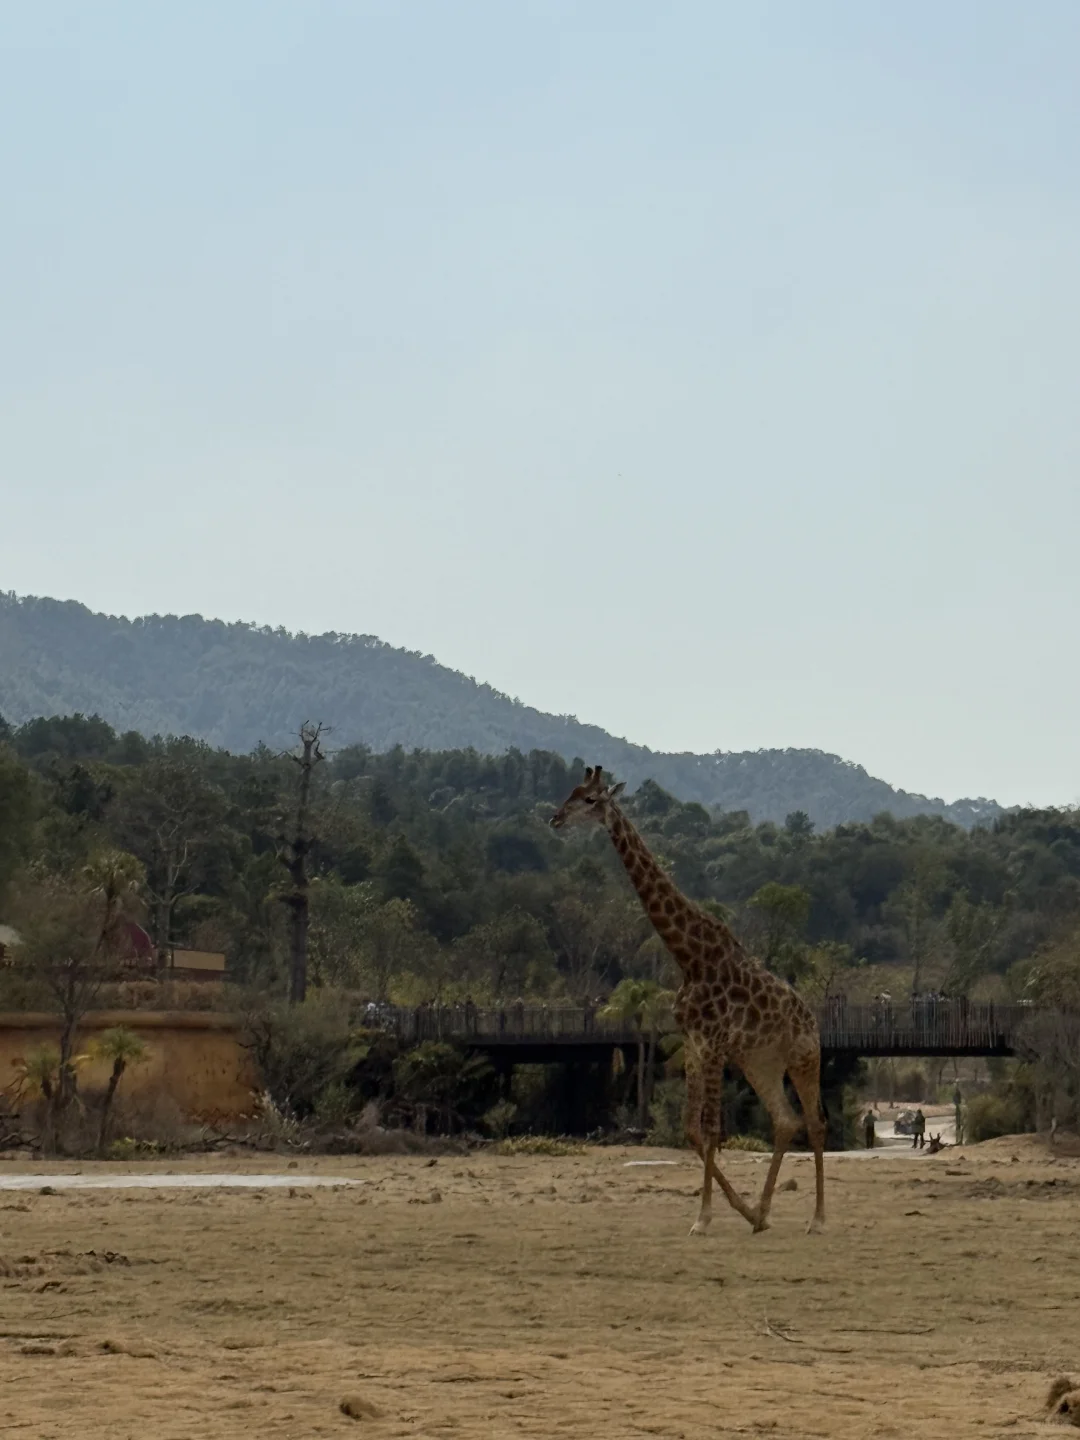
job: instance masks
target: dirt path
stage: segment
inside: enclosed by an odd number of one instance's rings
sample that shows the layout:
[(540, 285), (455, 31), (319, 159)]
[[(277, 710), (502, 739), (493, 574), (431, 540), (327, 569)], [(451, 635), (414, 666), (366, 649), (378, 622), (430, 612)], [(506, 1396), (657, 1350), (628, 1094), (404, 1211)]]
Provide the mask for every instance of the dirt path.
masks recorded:
[[(830, 1230), (813, 1239), (802, 1232), (811, 1208), (811, 1165), (801, 1156), (784, 1165), (799, 1190), (778, 1194), (773, 1229), (755, 1238), (736, 1216), (720, 1214), (707, 1241), (690, 1239), (698, 1172), (681, 1153), (597, 1150), (576, 1158), (304, 1160), (303, 1173), (331, 1182), (318, 1188), (238, 1189), (60, 1190), (49, 1182), (58, 1167), (37, 1167), (35, 1190), (0, 1194), (0, 1434), (125, 1440), (368, 1434), (377, 1437), (684, 1437), (769, 1434), (778, 1440), (1051, 1435), (1035, 1418), (1051, 1375), (1080, 1368), (1080, 1161), (1052, 1161), (1025, 1140), (918, 1158), (828, 1159)], [(291, 1178), (284, 1160), (123, 1168), (130, 1173), (234, 1171)], [(724, 1157), (740, 1189), (757, 1189), (764, 1171), (758, 1156)], [(349, 1419), (338, 1407), (351, 1394), (378, 1408), (379, 1419)], [(675, 1167), (625, 1166), (643, 1158), (677, 1159)], [(82, 1166), (86, 1176), (119, 1167)]]

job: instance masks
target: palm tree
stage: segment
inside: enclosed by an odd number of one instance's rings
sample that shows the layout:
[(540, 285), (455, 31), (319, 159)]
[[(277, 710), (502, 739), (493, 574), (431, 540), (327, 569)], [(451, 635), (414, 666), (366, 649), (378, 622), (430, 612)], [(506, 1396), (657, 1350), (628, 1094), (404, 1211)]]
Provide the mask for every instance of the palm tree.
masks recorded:
[[(13, 1089), (17, 1100), (43, 1100), (44, 1104), (44, 1129), (41, 1138), (41, 1148), (48, 1155), (55, 1146), (56, 1118), (56, 1105), (61, 1076), (61, 1053), (56, 1047), (46, 1044), (31, 1050), (25, 1058), (20, 1057), (13, 1061), (16, 1078)], [(86, 1054), (68, 1056), (66, 1063), (71, 1073), (89, 1058)]]
[(112, 1068), (102, 1105), (98, 1141), (98, 1155), (104, 1156), (109, 1116), (119, 1082), (128, 1066), (143, 1063), (148, 1057), (148, 1049), (145, 1043), (136, 1033), (123, 1025), (104, 1031), (92, 1047), (94, 1058), (112, 1063)]
[(685, 1073), (685, 1045), (684, 1036), (676, 1030), (669, 1033), (665, 1033), (660, 1043), (665, 1057), (664, 1069), (668, 1075), (673, 1076)]
[(620, 981), (599, 1013), (603, 1018), (633, 1024), (638, 1034), (637, 1094), (638, 1128), (644, 1130), (647, 1124), (652, 1072), (659, 1032), (668, 1023), (673, 995), (654, 981), (627, 977)]
[(674, 1013), (675, 991), (658, 987), (651, 991), (642, 1008), (642, 1025), (648, 1032), (649, 1041), (646, 1065), (646, 1114), (652, 1102), (656, 1067), (656, 1056), (661, 1034), (667, 1034), (675, 1029)]
[(25, 1058), (20, 1057), (12, 1062), (16, 1075), (14, 1090), (18, 1098), (36, 1099), (41, 1098), (50, 1103), (55, 1092), (60, 1061), (59, 1051), (54, 1046), (42, 1045), (31, 1051)]
[(143, 869), (136, 857), (114, 848), (96, 853), (83, 868), (80, 877), (81, 892), (89, 903), (84, 909), (75, 898), (74, 924), (83, 931), (80, 938), (60, 951), (53, 966), (54, 986), (61, 1008), (60, 1059), (54, 1097), (51, 1102), (55, 1123), (76, 1097), (76, 1061), (73, 1055), (77, 1028), (85, 1012), (91, 1007), (105, 980), (111, 976), (124, 945), (124, 926), (135, 905), (143, 878)]

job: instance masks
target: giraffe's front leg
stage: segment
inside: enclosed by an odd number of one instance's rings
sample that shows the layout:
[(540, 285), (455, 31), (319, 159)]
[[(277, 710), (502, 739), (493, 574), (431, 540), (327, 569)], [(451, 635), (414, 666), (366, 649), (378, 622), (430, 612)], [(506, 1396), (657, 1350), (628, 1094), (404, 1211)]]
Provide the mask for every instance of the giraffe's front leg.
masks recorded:
[(691, 1234), (706, 1234), (712, 1218), (712, 1190), (714, 1179), (719, 1183), (726, 1197), (735, 1209), (741, 1209), (741, 1202), (718, 1167), (715, 1158), (720, 1145), (722, 1116), (722, 1094), (724, 1062), (721, 1057), (706, 1056), (701, 1066), (701, 1088), (702, 1096), (700, 1112), (701, 1145), (700, 1152), (704, 1166), (701, 1206), (698, 1218), (691, 1230)]
[(691, 1145), (704, 1163), (704, 1173), (699, 1214), (690, 1231), (690, 1235), (702, 1235), (707, 1232), (711, 1218), (712, 1159), (715, 1147), (708, 1144), (708, 1133), (704, 1126), (705, 1089), (701, 1068), (697, 1058), (687, 1056), (687, 1134)]
[(722, 1056), (705, 1056), (703, 1067), (703, 1100), (701, 1112), (701, 1127), (703, 1134), (702, 1156), (705, 1167), (701, 1213), (692, 1233), (704, 1233), (711, 1219), (712, 1182), (716, 1182), (731, 1207), (753, 1226), (758, 1216), (735, 1189), (716, 1161), (720, 1146), (722, 1125), (722, 1090), (725, 1061)]
[(706, 1136), (701, 1151), (704, 1167), (703, 1180), (699, 1213), (690, 1231), (690, 1235), (703, 1235), (707, 1233), (712, 1220), (712, 1186), (714, 1171), (714, 1159), (716, 1151), (716, 1141), (710, 1136)]

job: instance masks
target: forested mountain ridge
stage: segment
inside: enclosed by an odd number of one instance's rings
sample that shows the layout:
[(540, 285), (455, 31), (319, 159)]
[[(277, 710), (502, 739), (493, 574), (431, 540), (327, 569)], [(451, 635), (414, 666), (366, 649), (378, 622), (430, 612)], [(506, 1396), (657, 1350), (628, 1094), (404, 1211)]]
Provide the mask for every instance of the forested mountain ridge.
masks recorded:
[(849, 761), (813, 749), (704, 754), (655, 752), (568, 716), (549, 715), (439, 664), (433, 657), (396, 648), (372, 636), (329, 634), (313, 636), (189, 616), (149, 616), (132, 620), (98, 614), (76, 602), (0, 594), (0, 714), (18, 725), (41, 715), (98, 714), (119, 731), (188, 735), (235, 752), (288, 744), (302, 718), (315, 717), (333, 725), (335, 745), (362, 743), (379, 752), (394, 748), (438, 750), (473, 748), (484, 754), (539, 750), (601, 762), (634, 787), (650, 777), (679, 798), (730, 811), (747, 810), (754, 821), (782, 821), (788, 813), (802, 810), (820, 827), (868, 819), (885, 810), (900, 818), (933, 813), (965, 826), (993, 820), (1005, 812), (994, 801), (962, 799), (951, 803), (895, 789)]

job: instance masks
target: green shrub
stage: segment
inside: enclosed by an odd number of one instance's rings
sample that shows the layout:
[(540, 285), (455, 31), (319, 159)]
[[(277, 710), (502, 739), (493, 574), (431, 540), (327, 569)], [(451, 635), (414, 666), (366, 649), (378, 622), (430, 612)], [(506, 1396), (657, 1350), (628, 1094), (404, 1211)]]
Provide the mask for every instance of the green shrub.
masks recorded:
[(154, 1141), (140, 1140), (130, 1137), (117, 1138), (109, 1145), (105, 1153), (105, 1158), (116, 1161), (128, 1161), (154, 1158), (164, 1153), (166, 1147)]
[(992, 1082), (990, 1091), (972, 1096), (965, 1105), (964, 1126), (965, 1139), (974, 1143), (1004, 1135), (1028, 1132), (1035, 1128), (1036, 1108), (1036, 1078), (1034, 1068), (1028, 1063), (993, 1057), (987, 1063)]
[[(659, 1082), (656, 1086), (650, 1112), (651, 1123), (647, 1138), (649, 1144), (670, 1148), (684, 1148), (688, 1146), (685, 1125), (686, 1099), (686, 1086), (680, 1077)], [(771, 1153), (771, 1145), (764, 1139), (753, 1134), (737, 1133), (724, 1140), (723, 1149), (761, 1153)]]
[(350, 1027), (348, 1008), (343, 997), (329, 990), (313, 992), (300, 1006), (259, 997), (245, 1018), (245, 1041), (260, 1072), (264, 1089), (278, 1112), (304, 1118), (312, 1114), (328, 1086), (341, 1083), (369, 1048), (369, 1036)]
[(556, 1137), (527, 1135), (501, 1140), (492, 1147), (493, 1153), (505, 1156), (534, 1155), (557, 1157), (586, 1154), (585, 1144)]
[(501, 1100), (488, 1109), (483, 1118), (484, 1125), (495, 1139), (502, 1140), (507, 1136), (510, 1127), (517, 1113), (518, 1106), (513, 1102), (508, 1100)]
[(686, 1086), (681, 1077), (660, 1081), (655, 1087), (649, 1114), (650, 1122), (647, 1138), (649, 1145), (670, 1148), (681, 1148), (687, 1145), (685, 1125)]
[(752, 1135), (735, 1135), (725, 1139), (723, 1148), (727, 1150), (741, 1151), (759, 1153), (771, 1153), (772, 1149), (771, 1145), (759, 1137)]
[(318, 1129), (337, 1129), (348, 1123), (355, 1113), (357, 1106), (355, 1093), (341, 1079), (330, 1082), (321, 1092), (316, 1099), (312, 1119)]
[(1019, 1096), (1002, 1096), (987, 1093), (973, 1096), (967, 1103), (964, 1128), (966, 1141), (974, 1143), (1010, 1134), (1022, 1133), (1026, 1128), (1023, 1104)]
[[(841, 1092), (840, 1120), (843, 1148), (851, 1149), (861, 1145), (861, 1122), (865, 1107), (863, 1100), (856, 1086), (845, 1085)], [(826, 1145), (834, 1144), (827, 1127)]]
[(397, 1058), (393, 1063), (394, 1103), (398, 1110), (412, 1117), (413, 1123), (426, 1130), (428, 1115), (433, 1116), (442, 1132), (448, 1133), (472, 1123), (481, 1113), (482, 1098), (493, 1076), (492, 1066), (484, 1057), (441, 1041), (427, 1041)]

